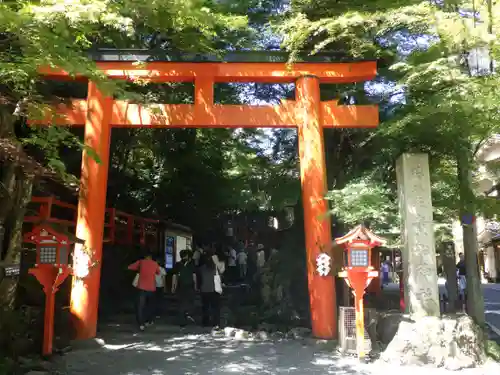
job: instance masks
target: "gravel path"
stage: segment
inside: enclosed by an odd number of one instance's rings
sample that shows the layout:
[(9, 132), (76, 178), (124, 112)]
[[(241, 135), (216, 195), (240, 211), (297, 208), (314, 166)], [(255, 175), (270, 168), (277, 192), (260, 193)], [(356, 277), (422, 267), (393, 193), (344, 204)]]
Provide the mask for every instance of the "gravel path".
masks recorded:
[[(58, 364), (58, 373), (68, 375), (215, 375), (241, 373), (245, 375), (264, 374), (294, 374), (301, 375), (338, 374), (381, 375), (397, 373), (427, 375), (446, 375), (452, 373), (446, 371), (407, 367), (403, 369), (376, 364), (360, 364), (355, 358), (341, 357), (325, 344), (318, 344), (310, 340), (255, 341), (213, 336), (206, 333), (173, 333), (154, 326), (149, 332), (138, 334), (121, 330), (104, 334), (99, 347), (76, 350), (65, 355)], [(482, 369), (462, 370), (461, 375), (483, 375), (500, 374), (500, 364), (488, 364)]]

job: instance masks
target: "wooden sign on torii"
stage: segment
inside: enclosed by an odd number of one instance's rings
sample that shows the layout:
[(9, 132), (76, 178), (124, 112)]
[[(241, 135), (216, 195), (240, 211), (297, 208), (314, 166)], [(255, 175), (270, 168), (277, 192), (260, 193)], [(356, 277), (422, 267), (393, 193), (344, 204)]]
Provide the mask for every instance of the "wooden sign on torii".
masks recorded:
[[(366, 106), (339, 105), (336, 101), (320, 102), (320, 83), (347, 83), (371, 80), (376, 76), (376, 61), (346, 63), (299, 63), (289, 66), (284, 63), (192, 63), (158, 62), (136, 64), (132, 62), (97, 62), (97, 66), (108, 78), (157, 82), (194, 82), (194, 104), (165, 104), (149, 106), (120, 101), (104, 95), (93, 81), (88, 81), (88, 95), (86, 100), (72, 100), (70, 105), (59, 105), (55, 111), (58, 116), (31, 122), (39, 124), (76, 125), (85, 126), (85, 143), (99, 155), (100, 164), (84, 151), (82, 159), (81, 186), (82, 195), (79, 202), (76, 236), (85, 240), (85, 248), (93, 251), (93, 261), (99, 263), (91, 273), (83, 269), (79, 271), (89, 277), (74, 280), (71, 295), (71, 311), (77, 319), (77, 338), (93, 338), (96, 332), (102, 248), (111, 127), (126, 127), (186, 128), (190, 127), (233, 128), (270, 127), (277, 128), (298, 127), (299, 152), (306, 242), (308, 279), (313, 336), (327, 339), (336, 338), (337, 332), (336, 296), (333, 275), (320, 276), (316, 270), (317, 255), (332, 247), (331, 228), (327, 203), (323, 198), (327, 190), (326, 183), (323, 128), (354, 127), (376, 127), (378, 123), (378, 107), (374, 105)], [(276, 106), (215, 105), (213, 85), (218, 82), (296, 83), (296, 100), (287, 100)], [(45, 67), (40, 73), (51, 79), (72, 79), (66, 71)], [(73, 259), (81, 269), (89, 262), (88, 251), (76, 247)], [(75, 77), (82, 81), (86, 77)]]

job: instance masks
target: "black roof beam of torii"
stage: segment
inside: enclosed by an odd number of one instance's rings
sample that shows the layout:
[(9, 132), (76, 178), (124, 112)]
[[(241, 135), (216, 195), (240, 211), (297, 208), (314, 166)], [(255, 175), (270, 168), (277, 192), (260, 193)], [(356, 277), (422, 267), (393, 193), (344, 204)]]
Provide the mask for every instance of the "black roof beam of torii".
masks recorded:
[[(285, 63), (289, 61), (291, 53), (283, 51), (269, 51), (265, 50), (253, 51), (232, 51), (223, 53), (219, 55), (215, 54), (193, 53), (170, 51), (159, 49), (119, 49), (103, 48), (95, 50), (89, 52), (89, 58), (95, 61), (102, 62), (130, 61), (151, 62), (208, 62), (269, 63)], [(349, 57), (342, 51), (324, 51), (311, 55), (306, 52), (297, 54), (300, 62), (323, 63), (329, 63), (367, 61), (367, 59), (354, 59)]]

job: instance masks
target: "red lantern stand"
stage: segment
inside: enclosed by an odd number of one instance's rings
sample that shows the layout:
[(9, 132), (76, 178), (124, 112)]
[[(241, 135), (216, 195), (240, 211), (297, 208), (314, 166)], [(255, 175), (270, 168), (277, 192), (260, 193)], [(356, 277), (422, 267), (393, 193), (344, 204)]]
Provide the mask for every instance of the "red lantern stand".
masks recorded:
[[(379, 274), (378, 276), (374, 278), (366, 290), (368, 293), (372, 293), (376, 294), (377, 297), (381, 297), (382, 293), (382, 284), (381, 279)], [(381, 261), (380, 254), (378, 251), (375, 251), (371, 252), (371, 266), (373, 266), (375, 270), (379, 270), (380, 269)]]
[(347, 267), (344, 267), (342, 272), (338, 276), (343, 278), (347, 284), (352, 290), (355, 300), (355, 307), (357, 350), (359, 359), (365, 358), (364, 345), (364, 306), (363, 297), (366, 289), (372, 280), (378, 276), (378, 272), (371, 264), (371, 252), (373, 247), (382, 245), (387, 241), (377, 236), (363, 226), (361, 224), (346, 235), (335, 240), (337, 244), (344, 245), (347, 251)]
[(61, 285), (71, 272), (68, 262), (70, 243), (68, 237), (57, 232), (48, 225), (41, 225), (34, 228), (31, 232), (24, 235), (24, 242), (35, 244), (37, 254), (35, 267), (29, 270), (29, 273), (36, 277), (40, 284), (42, 285), (45, 296), (44, 331), (42, 354), (47, 357), (52, 354), (53, 337), (54, 329), (55, 299), (55, 295)]

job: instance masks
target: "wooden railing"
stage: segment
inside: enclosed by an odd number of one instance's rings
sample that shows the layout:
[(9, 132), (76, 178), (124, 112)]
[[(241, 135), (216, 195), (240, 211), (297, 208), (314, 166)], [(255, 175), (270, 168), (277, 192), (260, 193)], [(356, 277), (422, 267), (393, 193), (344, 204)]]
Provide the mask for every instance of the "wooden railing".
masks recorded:
[[(105, 213), (104, 236), (104, 242), (115, 244), (132, 245), (136, 245), (143, 246), (151, 242), (156, 243), (158, 236), (158, 228), (159, 220), (140, 217), (111, 208), (107, 208)], [(24, 222), (34, 224), (42, 222), (51, 223), (61, 226), (67, 231), (74, 232), (76, 228), (78, 205), (68, 203), (58, 200), (51, 196), (45, 197), (32, 197), (30, 208), (30, 214), (24, 217)], [(35, 210), (35, 215), (31, 214)]]

